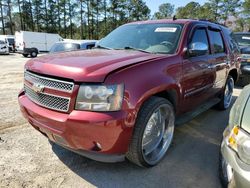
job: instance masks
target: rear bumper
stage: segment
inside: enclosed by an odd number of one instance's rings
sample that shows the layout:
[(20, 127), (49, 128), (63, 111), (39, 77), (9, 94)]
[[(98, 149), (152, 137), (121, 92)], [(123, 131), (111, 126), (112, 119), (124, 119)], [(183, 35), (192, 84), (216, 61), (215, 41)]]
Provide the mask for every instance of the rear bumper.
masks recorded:
[(109, 162), (115, 162), (124, 160), (125, 153), (127, 152), (129, 143), (132, 133), (132, 125), (126, 125), (127, 112), (123, 111), (106, 113), (79, 111), (74, 110), (69, 114), (58, 112), (41, 107), (29, 100), (23, 92), (21, 92), (18, 98), (21, 111), (26, 119), (28, 120), (31, 125), (46, 136), (52, 141), (66, 148), (89, 158), (100, 161)]
[(245, 188), (249, 188), (250, 186), (250, 178), (249, 180), (250, 174), (250, 166), (242, 162), (234, 151), (226, 145), (224, 141), (223, 140), (221, 147), (222, 156), (223, 156), (226, 161), (233, 169), (233, 175), (235, 182), (236, 187)]

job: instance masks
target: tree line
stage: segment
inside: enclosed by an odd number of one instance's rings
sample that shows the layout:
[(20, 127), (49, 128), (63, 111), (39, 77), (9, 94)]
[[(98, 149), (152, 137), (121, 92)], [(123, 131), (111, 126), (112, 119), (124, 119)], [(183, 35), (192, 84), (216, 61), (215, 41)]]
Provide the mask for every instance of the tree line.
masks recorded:
[(183, 7), (179, 7), (175, 10), (174, 4), (166, 3), (159, 6), (159, 11), (154, 14), (153, 18), (156, 19), (170, 17), (175, 13), (177, 18), (192, 18), (210, 20), (214, 22), (220, 23), (230, 27), (235, 31), (250, 31), (250, 0), (207, 0), (207, 2), (202, 5), (196, 2), (191, 2), (187, 4), (187, 5)]
[(14, 32), (19, 30), (43, 32), (58, 33), (64, 38), (87, 39), (99, 39), (101, 38), (117, 27), (127, 22), (151, 19), (171, 18), (174, 14), (178, 18), (207, 19), (229, 25), (230, 21), (229, 17), (232, 16), (235, 18), (236, 22), (235, 30), (249, 30), (250, 26), (250, 0), (208, 0), (205, 4), (201, 5), (196, 2), (191, 2), (183, 7), (174, 7), (174, 5), (170, 3), (165, 3), (159, 6), (159, 10), (151, 16), (150, 13), (150, 9), (146, 4), (144, 0), (0, 0), (0, 34), (14, 34)]

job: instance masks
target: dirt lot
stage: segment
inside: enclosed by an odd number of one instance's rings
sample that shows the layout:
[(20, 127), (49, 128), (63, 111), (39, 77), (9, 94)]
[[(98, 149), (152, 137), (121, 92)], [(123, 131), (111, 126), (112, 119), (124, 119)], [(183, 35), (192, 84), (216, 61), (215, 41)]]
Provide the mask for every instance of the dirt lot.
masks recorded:
[[(0, 187), (102, 187), (172, 187), (176, 188), (181, 187), (200, 187), (213, 188), (220, 187), (218, 175), (218, 161), (219, 147), (223, 130), (227, 124), (229, 111), (222, 112), (212, 109), (202, 114), (190, 122), (176, 128), (174, 143), (164, 159), (158, 166), (148, 169), (140, 168), (127, 162), (112, 164), (106, 164), (90, 160), (73, 153), (55, 145), (51, 146), (45, 137), (40, 134), (27, 124), (20, 114), (17, 99), (17, 95), (23, 84), (23, 65), (28, 59), (18, 54), (6, 56), (0, 56), (0, 144)], [(241, 89), (235, 89), (234, 94), (235, 98), (240, 93)]]

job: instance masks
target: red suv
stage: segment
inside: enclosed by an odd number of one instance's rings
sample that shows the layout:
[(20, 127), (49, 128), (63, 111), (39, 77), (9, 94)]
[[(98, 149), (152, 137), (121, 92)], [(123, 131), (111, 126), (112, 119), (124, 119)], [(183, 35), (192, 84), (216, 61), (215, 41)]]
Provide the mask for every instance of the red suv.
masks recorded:
[(68, 149), (90, 158), (101, 161), (108, 162), (122, 161), (126, 158), (138, 165), (147, 167), (155, 165), (161, 160), (168, 150), (173, 138), (175, 125), (189, 119), (200, 112), (216, 104), (221, 109), (227, 109), (231, 103), (234, 84), (238, 77), (239, 69), (238, 48), (235, 41), (231, 38), (232, 33), (226, 27), (206, 21), (192, 20), (158, 20), (156, 21), (145, 21), (126, 24), (116, 29), (99, 42), (95, 49), (84, 51), (76, 51), (44, 56), (30, 60), (25, 64), (24, 83), (24, 88), (20, 93), (18, 98), (22, 112), (32, 126), (54, 142)]

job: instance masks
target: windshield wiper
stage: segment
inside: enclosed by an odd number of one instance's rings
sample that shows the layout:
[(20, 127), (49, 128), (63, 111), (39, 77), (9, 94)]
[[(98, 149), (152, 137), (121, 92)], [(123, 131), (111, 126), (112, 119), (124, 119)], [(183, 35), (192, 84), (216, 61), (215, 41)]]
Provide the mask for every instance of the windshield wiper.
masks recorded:
[(117, 50), (134, 50), (146, 53), (151, 53), (151, 52), (141, 49), (136, 48), (129, 46), (125, 46), (127, 47), (116, 49)]
[(95, 47), (93, 48), (105, 49), (112, 50), (112, 48), (107, 47), (99, 45), (98, 45)]

